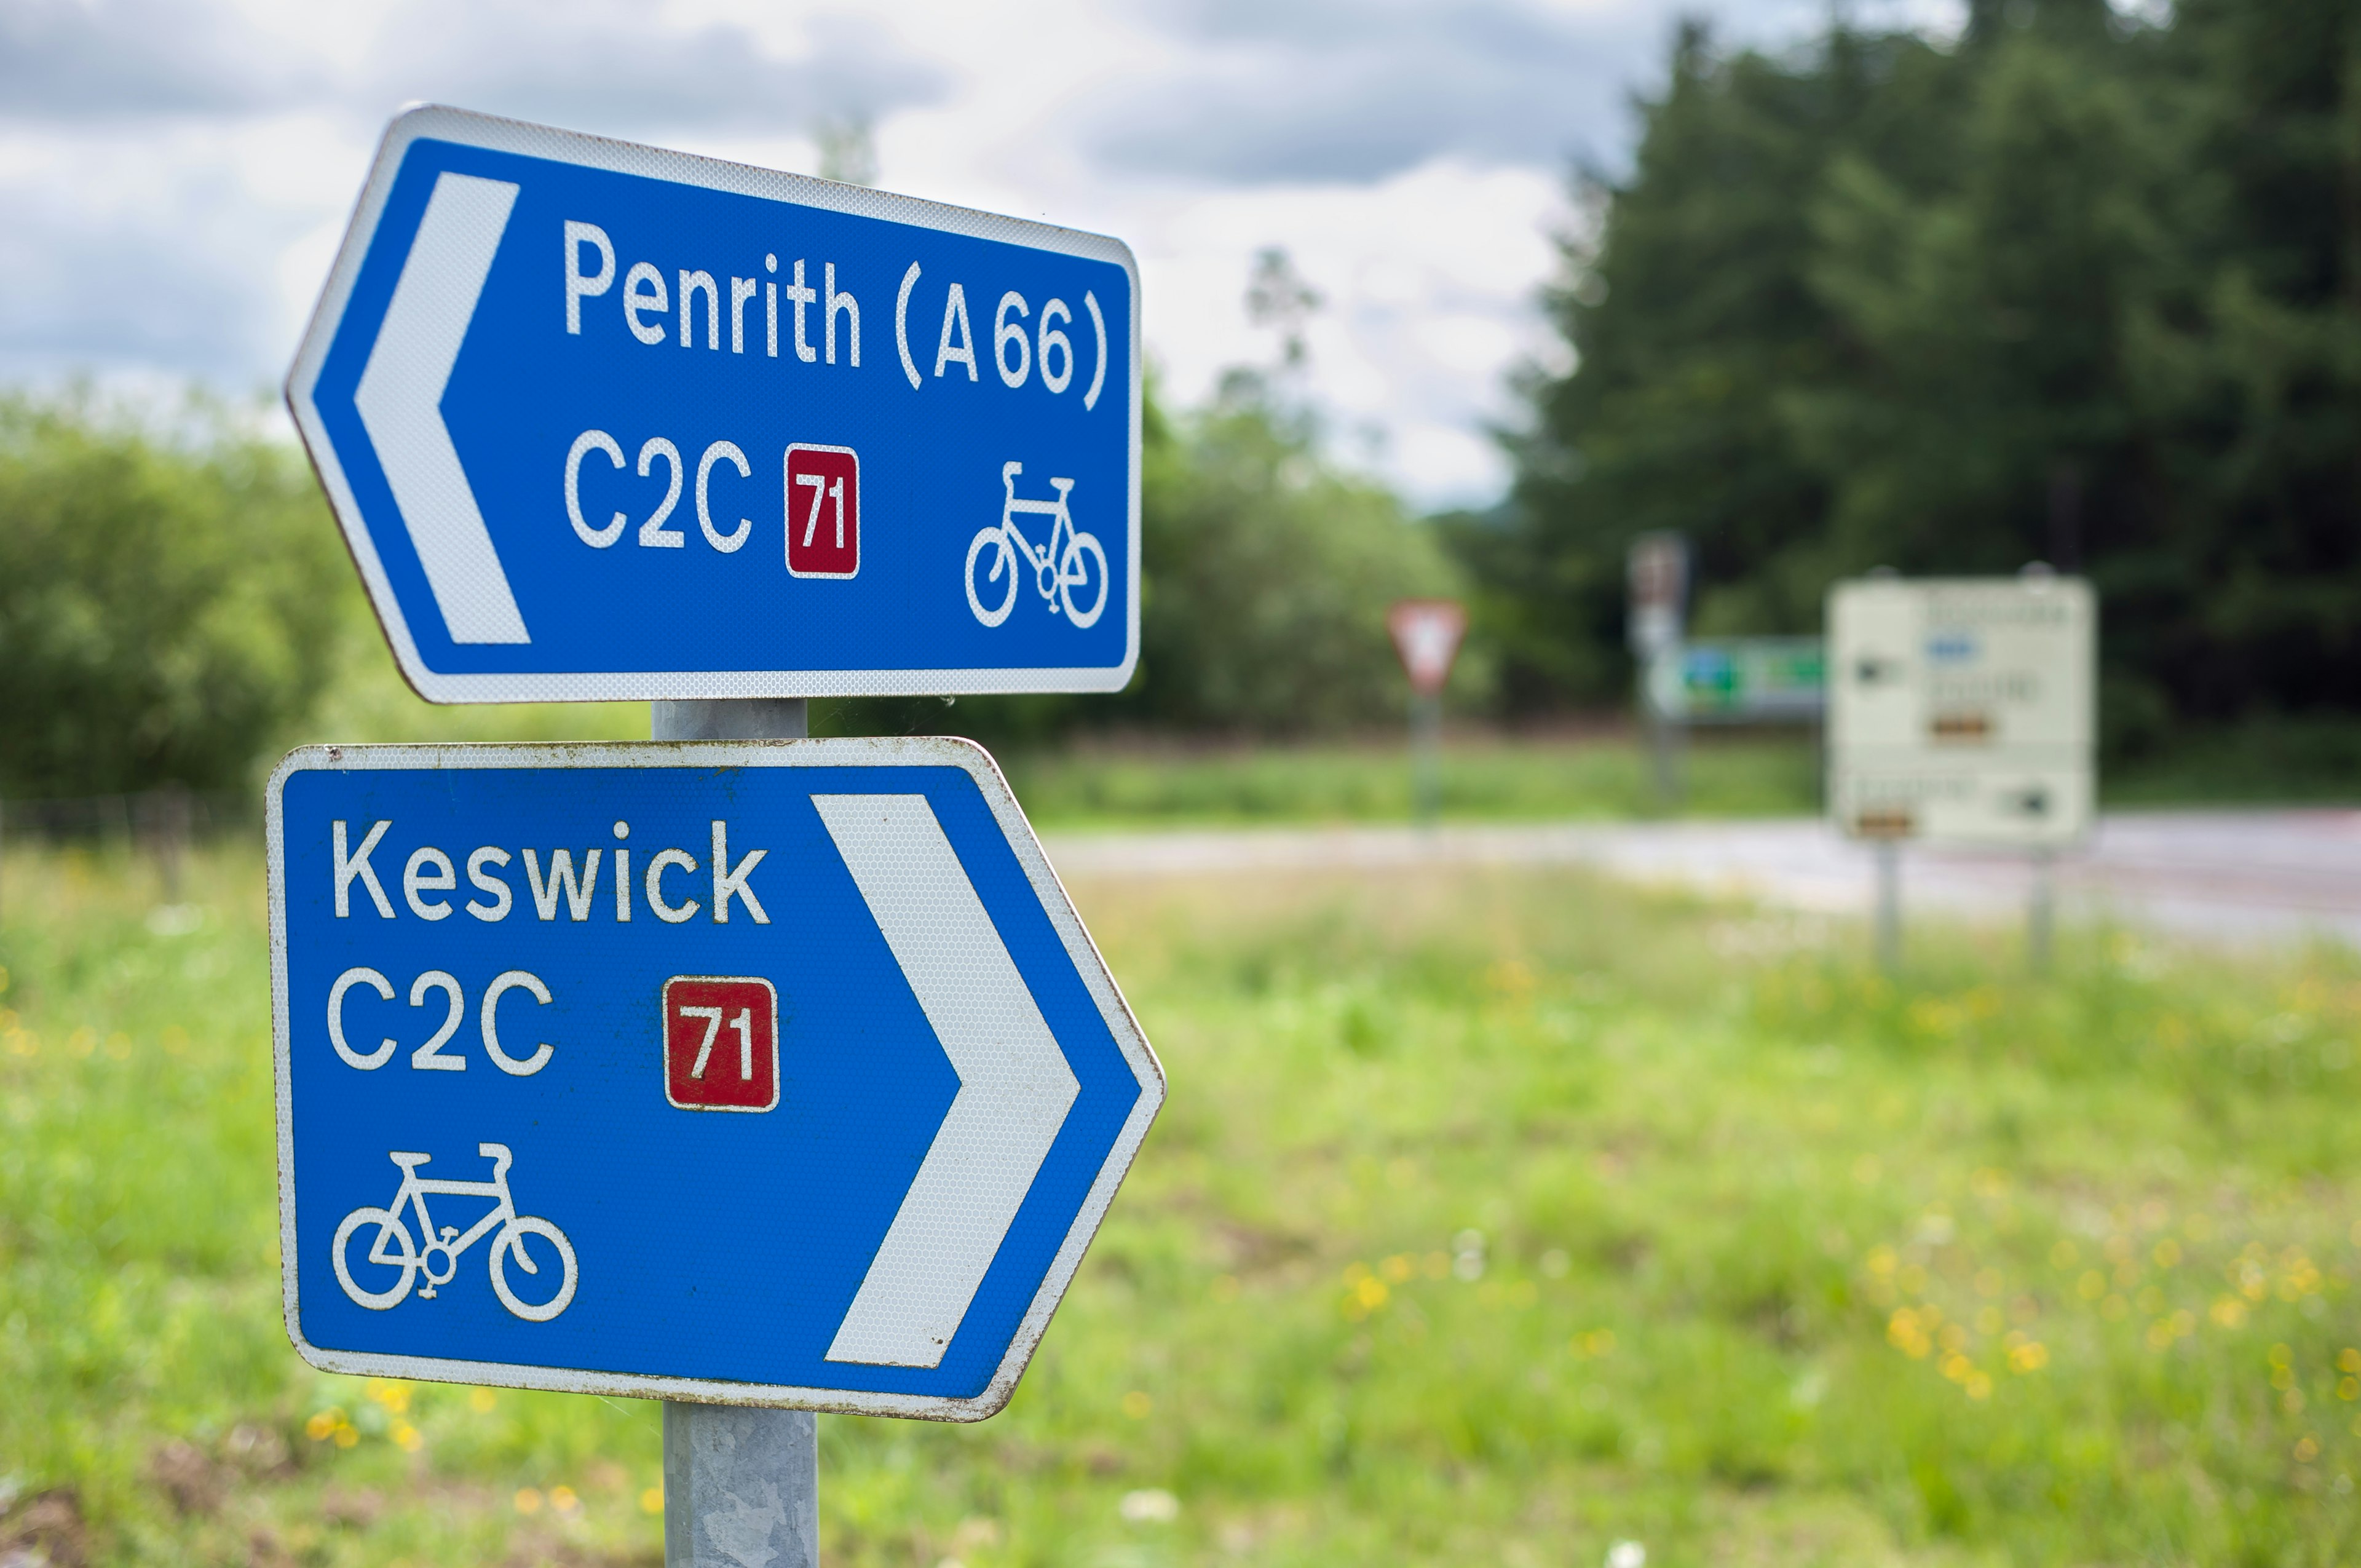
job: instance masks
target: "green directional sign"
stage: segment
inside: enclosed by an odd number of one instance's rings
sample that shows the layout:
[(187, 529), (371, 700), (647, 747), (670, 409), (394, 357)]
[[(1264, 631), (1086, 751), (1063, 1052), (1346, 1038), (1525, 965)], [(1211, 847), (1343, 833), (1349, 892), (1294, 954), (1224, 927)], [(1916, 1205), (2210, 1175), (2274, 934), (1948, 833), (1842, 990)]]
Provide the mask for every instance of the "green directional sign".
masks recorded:
[(1651, 672), (1651, 698), (1668, 716), (1691, 723), (1805, 721), (1818, 718), (1825, 707), (1825, 652), (1823, 640), (1808, 636), (1718, 640), (1675, 646), (1661, 656)]

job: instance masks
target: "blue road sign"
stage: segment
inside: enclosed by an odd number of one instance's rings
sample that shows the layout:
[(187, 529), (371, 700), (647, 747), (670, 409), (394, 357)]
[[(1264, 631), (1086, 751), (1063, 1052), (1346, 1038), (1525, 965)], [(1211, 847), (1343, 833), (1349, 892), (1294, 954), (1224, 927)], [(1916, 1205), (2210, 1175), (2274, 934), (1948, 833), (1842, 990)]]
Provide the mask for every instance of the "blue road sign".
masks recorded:
[(445, 109), (418, 108), (390, 126), (288, 383), (288, 400), (406, 678), (433, 701), (648, 699), (1117, 689), (1130, 677), (1138, 644), (1141, 385), (1137, 267), (1120, 241), (861, 189)]
[(986, 1417), (1005, 1403), (1163, 1098), (1162, 1072), (990, 758), (966, 741), (928, 739), (553, 747), (310, 747), (290, 754), (268, 790), (284, 1302), (288, 1331), (306, 1360), (328, 1371), (961, 1420)]

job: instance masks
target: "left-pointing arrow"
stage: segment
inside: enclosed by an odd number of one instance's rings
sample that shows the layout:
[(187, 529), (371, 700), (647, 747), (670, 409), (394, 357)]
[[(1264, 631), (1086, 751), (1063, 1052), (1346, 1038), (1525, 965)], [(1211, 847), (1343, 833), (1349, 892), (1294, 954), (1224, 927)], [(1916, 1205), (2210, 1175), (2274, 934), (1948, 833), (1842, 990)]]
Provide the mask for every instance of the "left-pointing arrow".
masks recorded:
[(961, 1088), (826, 1354), (829, 1361), (927, 1368), (939, 1365), (1079, 1093), (1079, 1083), (924, 795), (814, 795), (812, 800), (961, 1081)]
[(526, 643), (531, 640), (439, 407), (520, 189), (517, 184), (445, 171), (438, 177), (354, 398), (454, 643)]

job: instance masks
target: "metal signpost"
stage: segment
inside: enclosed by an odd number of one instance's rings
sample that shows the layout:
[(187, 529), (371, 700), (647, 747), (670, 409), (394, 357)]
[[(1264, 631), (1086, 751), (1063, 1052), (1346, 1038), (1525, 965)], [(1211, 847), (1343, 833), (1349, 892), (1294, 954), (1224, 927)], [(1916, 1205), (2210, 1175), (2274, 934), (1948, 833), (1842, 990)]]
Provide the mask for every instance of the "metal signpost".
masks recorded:
[(1915, 580), (1878, 576), (1837, 584), (1829, 595), (1828, 801), (1839, 830), (1875, 844), (1879, 859), (1878, 946), (1889, 968), (1899, 956), (1899, 845), (1909, 840), (2022, 849), (2035, 859), (2036, 879), (2029, 937), (2034, 964), (2047, 962), (2050, 860), (2088, 835), (2093, 813), (2096, 604), (2088, 583), (2032, 567), (2016, 578)]
[(430, 106), (390, 126), (288, 382), (288, 401), (404, 677), (430, 701), (651, 700), (657, 743), (637, 747), (307, 747), (283, 762), (269, 792), (284, 1285), (290, 1335), (324, 1369), (664, 1398), (666, 1563), (817, 1565), (816, 1409), (975, 1420), (1006, 1402), (1163, 1096), (1161, 1073), (989, 757), (955, 740), (804, 741), (807, 696), (1121, 689), (1138, 657), (1141, 394), (1137, 269), (1120, 241), (828, 182)]
[(288, 384), (289, 402), (405, 677), (433, 701), (608, 700), (1121, 689), (1137, 656), (1140, 374), (1137, 271), (1120, 242), (1034, 223), (445, 109), (421, 108), (390, 126)]
[(1440, 814), (1441, 697), (1467, 623), (1464, 606), (1453, 599), (1407, 599), (1395, 602), (1388, 611), (1388, 629), (1412, 689), (1411, 716), (1417, 818), (1430, 828)]
[(1677, 710), (1667, 707), (1658, 671), (1682, 646), (1688, 581), (1688, 552), (1685, 538), (1675, 532), (1642, 532), (1631, 543), (1627, 557), (1628, 641), (1639, 668), (1639, 704), (1650, 740), (1654, 790), (1659, 806), (1667, 809), (1678, 803), (1682, 791), (1678, 749), (1682, 737)]
[(329, 1371), (954, 1420), (983, 1419), (1006, 1402), (1163, 1097), (1161, 1071), (990, 758), (966, 741), (919, 739), (650, 745), (305, 747), (271, 778), (268, 800), (285, 1317), (304, 1359)]

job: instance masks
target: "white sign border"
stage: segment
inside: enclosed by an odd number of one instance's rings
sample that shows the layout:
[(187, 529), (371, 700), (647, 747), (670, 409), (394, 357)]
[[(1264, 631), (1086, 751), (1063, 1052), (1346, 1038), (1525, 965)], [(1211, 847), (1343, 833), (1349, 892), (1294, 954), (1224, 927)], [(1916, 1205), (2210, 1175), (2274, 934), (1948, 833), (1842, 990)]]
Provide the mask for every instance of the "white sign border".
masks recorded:
[[(446, 704), (527, 701), (602, 701), (1118, 691), (1129, 684), (1140, 653), (1144, 382), (1139, 271), (1129, 247), (1108, 236), (859, 187), (433, 104), (406, 108), (390, 124), (285, 384), (284, 398), (404, 679), (424, 700)], [(1027, 247), (1121, 266), (1130, 280), (1126, 639), (1123, 662), (1112, 667), (861, 671), (857, 670), (548, 674), (448, 674), (425, 665), (315, 403), (317, 381), (410, 144), (424, 137)]]
[[(449, 743), (303, 746), (289, 753), (272, 772), (265, 794), (283, 1320), (290, 1339), (303, 1360), (321, 1371), (362, 1376), (966, 1422), (985, 1420), (1007, 1404), (1166, 1096), (1165, 1072), (993, 758), (974, 742), (953, 738), (913, 737), (751, 741), (532, 744)], [(293, 1172), (283, 790), (289, 778), (304, 772), (545, 768), (772, 768), (895, 766), (956, 766), (974, 779), (1141, 1091), (990, 1382), (973, 1397), (881, 1393), (604, 1372), (333, 1350), (309, 1343), (301, 1329)]]

